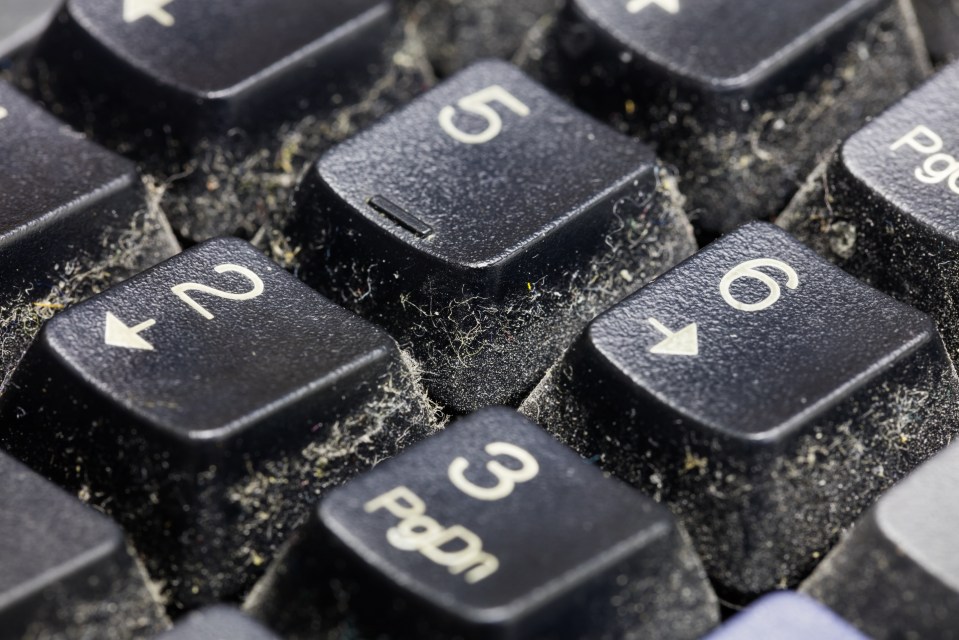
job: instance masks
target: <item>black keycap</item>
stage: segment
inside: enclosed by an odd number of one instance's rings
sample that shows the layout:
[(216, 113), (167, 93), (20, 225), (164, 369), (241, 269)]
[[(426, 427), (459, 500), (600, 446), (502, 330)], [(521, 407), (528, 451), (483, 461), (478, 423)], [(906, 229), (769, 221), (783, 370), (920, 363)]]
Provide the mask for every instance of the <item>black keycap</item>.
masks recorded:
[(959, 55), (959, 40), (954, 36), (959, 28), (959, 4), (953, 0), (912, 0), (922, 29), (926, 44), (933, 61), (939, 63), (956, 59)]
[(955, 498), (959, 485), (959, 448), (953, 445), (918, 469), (883, 496), (803, 585), (803, 590), (825, 603), (877, 640), (908, 638), (930, 638), (949, 639), (959, 637), (959, 569), (954, 548), (955, 532), (959, 524), (959, 511)]
[(920, 39), (916, 37), (911, 7), (896, 0), (809, 0), (771, 4), (764, 0), (571, 0), (555, 36), (555, 70), (547, 71), (589, 111), (627, 127), (656, 144), (659, 158), (679, 166), (682, 186), (700, 226), (708, 232), (726, 231), (751, 219), (777, 214), (817, 160), (836, 140), (858, 129), (868, 115), (878, 113), (922, 78), (927, 66)]
[(590, 316), (692, 252), (694, 245), (671, 178), (659, 168), (650, 150), (578, 113), (505, 63), (486, 62), (473, 66), (388, 119), (327, 153), (307, 175), (295, 198), (298, 211), (294, 239), (304, 246), (304, 278), (329, 296), (385, 326), (423, 361), (431, 390), (443, 404), (461, 413), (482, 406), (519, 401)]
[(2, 66), (3, 59), (31, 41), (39, 35), (50, 21), (54, 11), (59, 4), (58, 0), (5, 0), (0, 7), (0, 66)]
[(67, 0), (55, 24), (42, 39), (35, 56), (55, 96), (66, 103), (81, 97), (89, 103), (86, 114), (99, 131), (119, 128), (130, 136), (141, 126), (149, 127), (153, 137), (182, 145), (238, 127), (260, 129), (294, 113), (307, 113), (312, 101), (322, 101), (367, 77), (367, 66), (381, 61), (382, 49), (391, 28), (392, 3), (388, 0), (357, 0), (350, 2), (303, 0), (108, 0)]
[(522, 408), (586, 456), (598, 455), (604, 468), (666, 501), (687, 526), (715, 583), (734, 601), (797, 582), (881, 491), (947, 442), (956, 428), (954, 416), (959, 386), (932, 320), (843, 274), (771, 224), (754, 222), (714, 243), (595, 320)]
[(327, 496), (286, 554), (258, 587), (248, 609), (294, 637), (315, 637), (316, 631), (355, 629), (364, 637), (418, 638), (622, 638), (629, 634), (645, 638), (697, 638), (717, 622), (717, 604), (697, 558), (668, 512), (655, 502), (608, 478), (510, 409), (494, 408), (478, 412)]
[(236, 594), (248, 585), (323, 488), (340, 482), (429, 431), (432, 414), (404, 357), (385, 333), (321, 297), (241, 240), (224, 239), (202, 244), (62, 314), (47, 323), (13, 380), (17, 387), (3, 398), (1, 442), (21, 457), (72, 489), (82, 489), (130, 530), (152, 573), (164, 580), (176, 607)]
[(952, 358), (959, 356), (959, 315), (955, 302), (958, 291), (959, 224), (953, 211), (959, 204), (959, 107), (959, 64), (952, 65), (848, 139), (777, 222), (838, 264), (881, 289), (931, 314), (936, 319)]
[(181, 621), (171, 630), (157, 637), (156, 640), (280, 640), (275, 635), (254, 621), (233, 608), (221, 605), (207, 608), (193, 613)]
[(148, 590), (142, 573), (129, 553), (123, 534), (118, 526), (5, 454), (0, 452), (0, 615), (0, 635), (5, 638), (100, 638), (116, 640), (140, 637), (163, 628), (166, 618)]
[(423, 90), (433, 78), (417, 38), (408, 45), (401, 24), (393, 15), (393, 0), (77, 0), (69, 0), (29, 61), (27, 77), (32, 80), (34, 97), (111, 149), (133, 157), (164, 185), (162, 206), (178, 234), (194, 243), (222, 235), (238, 235), (255, 241), (286, 266), (294, 266), (296, 255), (281, 233), (293, 187), (310, 162), (329, 147)]
[(0, 301), (0, 337), (4, 343), (0, 363), (4, 376), (21, 355), (38, 327), (40, 316), (82, 298), (94, 290), (172, 255), (178, 248), (161, 215), (146, 206), (143, 186), (132, 164), (81, 138), (10, 87), (0, 81)]

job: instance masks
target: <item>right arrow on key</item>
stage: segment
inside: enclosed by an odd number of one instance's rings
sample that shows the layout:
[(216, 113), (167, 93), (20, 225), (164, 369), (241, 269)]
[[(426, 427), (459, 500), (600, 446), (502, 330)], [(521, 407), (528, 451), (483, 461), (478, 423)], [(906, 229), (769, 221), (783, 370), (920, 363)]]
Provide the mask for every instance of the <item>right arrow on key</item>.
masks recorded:
[(131, 349), (153, 351), (155, 347), (137, 334), (148, 329), (156, 324), (156, 320), (150, 319), (132, 327), (128, 326), (111, 312), (107, 312), (106, 315), (104, 340), (107, 345)]
[(658, 331), (667, 337), (649, 349), (651, 353), (663, 355), (697, 356), (699, 351), (698, 346), (698, 327), (696, 322), (692, 323), (677, 332), (673, 332), (655, 318), (649, 318), (648, 322)]

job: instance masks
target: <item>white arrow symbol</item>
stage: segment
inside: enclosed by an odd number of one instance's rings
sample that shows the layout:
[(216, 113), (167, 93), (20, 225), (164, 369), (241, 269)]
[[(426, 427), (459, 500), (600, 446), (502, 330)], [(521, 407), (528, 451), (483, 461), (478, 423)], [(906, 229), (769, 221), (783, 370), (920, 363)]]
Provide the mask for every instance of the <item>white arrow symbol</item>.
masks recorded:
[(5, 119), (8, 115), (8, 111), (4, 107), (0, 106), (0, 120), (1, 120)]
[(673, 332), (657, 320), (649, 317), (648, 322), (658, 331), (667, 337), (649, 349), (651, 353), (663, 355), (697, 356), (699, 352), (698, 341), (697, 323), (692, 323), (677, 332)]
[(630, 0), (627, 6), (627, 10), (631, 13), (636, 14), (649, 6), (654, 4), (671, 14), (677, 14), (680, 10), (680, 0)]
[(107, 345), (131, 349), (151, 351), (155, 349), (152, 344), (137, 334), (148, 329), (156, 324), (156, 320), (151, 319), (132, 327), (128, 326), (111, 313), (107, 311), (104, 340)]
[(145, 17), (151, 17), (163, 26), (170, 27), (174, 25), (175, 21), (174, 17), (163, 8), (174, 0), (123, 0), (123, 18), (126, 23), (133, 23)]

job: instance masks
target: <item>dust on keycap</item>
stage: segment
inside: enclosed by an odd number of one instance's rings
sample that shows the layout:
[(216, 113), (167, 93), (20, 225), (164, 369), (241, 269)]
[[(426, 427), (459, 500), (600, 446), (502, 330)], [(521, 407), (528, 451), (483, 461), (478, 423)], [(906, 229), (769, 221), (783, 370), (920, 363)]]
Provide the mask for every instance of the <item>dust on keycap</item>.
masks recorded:
[(58, 266), (56, 276), (58, 282), (47, 290), (24, 289), (16, 298), (5, 300), (0, 306), (0, 394), (5, 389), (17, 364), (45, 321), (62, 310), (108, 288), (112, 285), (179, 252), (179, 246), (159, 206), (164, 188), (147, 177), (144, 181), (147, 195), (145, 206), (134, 215), (128, 228), (117, 233), (112, 229), (104, 230), (101, 246), (109, 250), (105, 260), (101, 261), (80, 257)]

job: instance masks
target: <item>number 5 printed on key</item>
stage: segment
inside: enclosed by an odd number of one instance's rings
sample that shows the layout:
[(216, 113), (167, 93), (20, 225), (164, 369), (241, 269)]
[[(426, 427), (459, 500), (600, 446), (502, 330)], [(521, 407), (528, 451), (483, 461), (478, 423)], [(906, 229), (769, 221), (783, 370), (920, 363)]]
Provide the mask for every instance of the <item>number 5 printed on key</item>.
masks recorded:
[(438, 117), (441, 128), (451, 137), (459, 142), (475, 145), (487, 143), (497, 137), (502, 131), (503, 123), (499, 114), (489, 104), (493, 102), (498, 102), (520, 116), (525, 117), (530, 114), (530, 108), (502, 87), (498, 85), (493, 85), (460, 99), (456, 104), (461, 110), (483, 118), (487, 121), (487, 128), (480, 133), (472, 134), (465, 132), (458, 128), (454, 122), (457, 110), (451, 106), (444, 107), (440, 112)]

